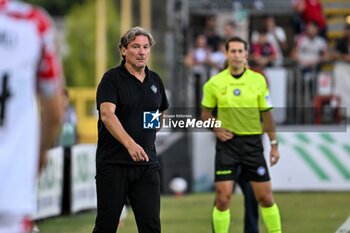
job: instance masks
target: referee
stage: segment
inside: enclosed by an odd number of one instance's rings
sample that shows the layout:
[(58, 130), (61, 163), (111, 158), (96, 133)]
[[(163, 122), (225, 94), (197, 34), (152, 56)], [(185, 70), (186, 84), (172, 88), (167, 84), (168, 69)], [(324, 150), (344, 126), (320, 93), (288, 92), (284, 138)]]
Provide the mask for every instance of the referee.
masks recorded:
[(122, 37), (119, 45), (123, 60), (119, 66), (111, 69), (105, 73), (98, 86), (96, 100), (99, 113), (98, 128), (98, 141), (96, 158), (97, 214), (93, 233), (116, 233), (119, 218), (127, 197), (133, 210), (139, 233), (161, 233), (160, 214), (160, 167), (157, 157), (155, 148), (156, 128), (144, 130), (144, 114), (154, 112), (152, 120), (159, 119), (159, 114), (168, 108), (168, 103), (164, 87), (160, 78), (156, 73), (148, 69), (147, 64), (151, 48), (155, 42), (151, 34), (139, 26), (128, 30)]
[[(279, 159), (278, 145), (275, 132), (275, 126), (271, 111), (272, 106), (269, 100), (269, 93), (265, 79), (262, 75), (246, 68), (245, 62), (248, 56), (247, 47), (247, 43), (239, 37), (233, 37), (226, 42), (226, 55), (228, 63), (228, 68), (216, 75), (206, 82), (203, 88), (202, 111), (202, 120), (213, 118), (212, 111), (218, 105), (217, 119), (222, 122), (221, 128), (214, 129), (217, 139), (216, 147), (215, 170), (215, 185), (216, 191), (215, 204), (212, 215), (213, 229), (215, 233), (225, 233), (229, 232), (230, 219), (230, 210), (229, 210), (235, 174), (239, 165), (241, 166), (243, 175), (250, 181), (261, 210), (265, 224), (269, 232), (279, 233), (282, 232), (279, 210), (276, 203), (274, 202), (268, 168), (264, 157), (261, 136), (263, 129), (267, 132), (271, 143), (270, 162), (271, 166), (277, 163)], [(262, 117), (263, 126), (260, 122)]]

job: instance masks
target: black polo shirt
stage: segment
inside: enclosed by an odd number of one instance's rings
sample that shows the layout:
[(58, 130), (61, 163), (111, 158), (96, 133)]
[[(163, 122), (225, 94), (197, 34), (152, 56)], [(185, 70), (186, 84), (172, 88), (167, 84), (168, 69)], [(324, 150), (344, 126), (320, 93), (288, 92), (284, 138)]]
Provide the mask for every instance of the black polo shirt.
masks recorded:
[(125, 130), (133, 139), (137, 143), (142, 146), (149, 157), (149, 162), (142, 161), (138, 162), (134, 162), (131, 158), (126, 148), (116, 139), (109, 132), (101, 120), (101, 116), (99, 111), (98, 128), (98, 140), (96, 160), (111, 163), (139, 165), (157, 163), (157, 157), (155, 147), (156, 129), (147, 130), (143, 129), (143, 115), (144, 111), (157, 111), (162, 112), (168, 108), (168, 103), (163, 84), (158, 74), (150, 70), (146, 66), (146, 76), (143, 82), (139, 81), (136, 77), (129, 73), (122, 62), (118, 67), (111, 69), (105, 73), (98, 86), (96, 100), (98, 110), (102, 102), (110, 102), (116, 105), (116, 109), (115, 113)]

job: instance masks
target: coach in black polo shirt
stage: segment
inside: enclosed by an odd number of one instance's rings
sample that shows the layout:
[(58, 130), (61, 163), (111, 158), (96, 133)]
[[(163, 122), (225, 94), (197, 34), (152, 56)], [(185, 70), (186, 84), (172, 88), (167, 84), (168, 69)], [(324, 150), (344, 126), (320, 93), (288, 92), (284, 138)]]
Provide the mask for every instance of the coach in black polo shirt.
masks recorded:
[(168, 108), (168, 103), (162, 81), (156, 73), (146, 67), (151, 48), (155, 42), (151, 34), (140, 27), (134, 27), (127, 31), (122, 37), (119, 45), (123, 59), (121, 65), (106, 72), (103, 77), (97, 89), (97, 108), (99, 112), (98, 129), (98, 142), (96, 158), (97, 215), (93, 233), (116, 233), (118, 220), (127, 197), (134, 212), (139, 233), (156, 233), (161, 232), (160, 219), (160, 180), (159, 171), (160, 167), (157, 158), (155, 147), (156, 128), (144, 129), (144, 113), (151, 114), (152, 119), (160, 121), (159, 114)]

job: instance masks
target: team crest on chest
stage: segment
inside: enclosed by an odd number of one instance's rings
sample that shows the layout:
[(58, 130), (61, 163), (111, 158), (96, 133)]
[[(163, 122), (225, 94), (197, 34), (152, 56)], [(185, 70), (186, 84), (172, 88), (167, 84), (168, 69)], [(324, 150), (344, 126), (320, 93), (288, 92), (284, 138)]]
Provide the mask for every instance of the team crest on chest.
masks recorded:
[(239, 96), (241, 94), (241, 90), (239, 89), (235, 89), (233, 92), (233, 93), (235, 96)]
[(158, 90), (156, 86), (154, 84), (151, 86), (151, 90), (155, 93), (157, 93)]

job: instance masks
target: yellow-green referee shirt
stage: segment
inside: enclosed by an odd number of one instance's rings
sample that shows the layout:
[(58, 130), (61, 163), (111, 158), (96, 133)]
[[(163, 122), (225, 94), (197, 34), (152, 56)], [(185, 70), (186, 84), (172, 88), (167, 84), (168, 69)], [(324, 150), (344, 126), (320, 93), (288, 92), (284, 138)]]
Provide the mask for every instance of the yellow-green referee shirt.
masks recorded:
[(217, 106), (218, 110), (217, 114), (217, 118), (222, 123), (221, 127), (229, 130), (238, 135), (251, 135), (262, 134), (263, 131), (260, 119), (260, 113), (272, 109), (272, 105), (270, 101), (269, 91), (265, 79), (261, 74), (248, 69), (246, 69), (242, 76), (238, 78), (232, 76), (229, 69), (226, 69), (219, 73), (206, 82), (203, 88), (203, 92), (202, 107), (207, 110), (212, 110)]

